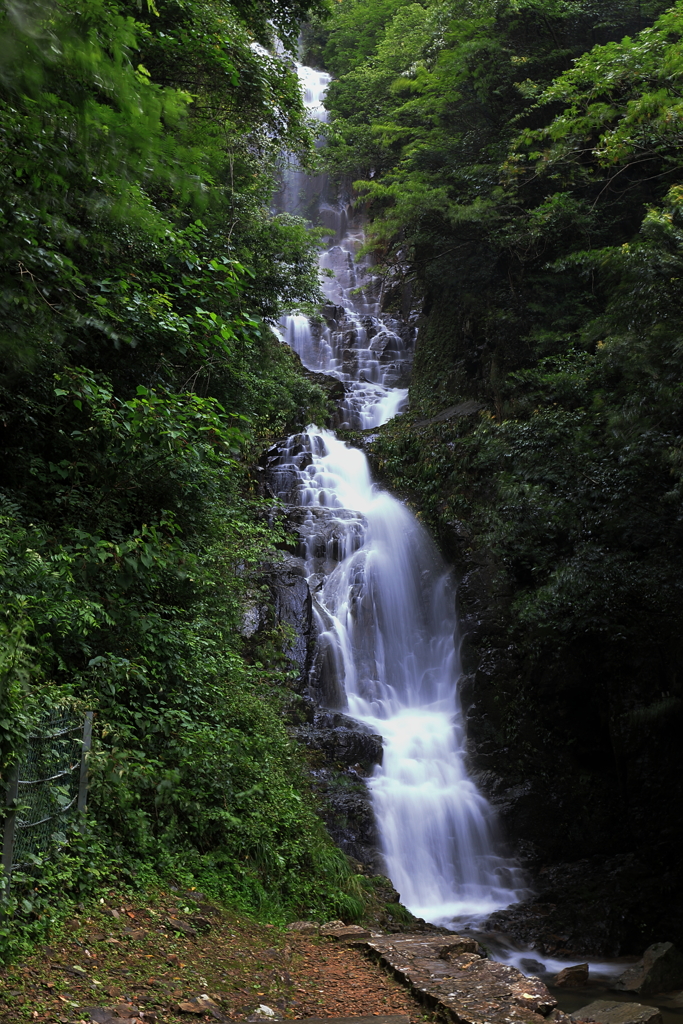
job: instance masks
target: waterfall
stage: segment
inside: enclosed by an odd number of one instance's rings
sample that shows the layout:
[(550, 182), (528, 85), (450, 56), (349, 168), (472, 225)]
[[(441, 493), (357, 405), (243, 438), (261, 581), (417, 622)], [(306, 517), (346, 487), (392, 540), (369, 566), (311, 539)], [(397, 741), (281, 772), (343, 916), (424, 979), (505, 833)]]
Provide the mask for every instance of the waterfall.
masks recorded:
[[(309, 369), (335, 376), (344, 383), (345, 394), (335, 426), (362, 429), (380, 425), (401, 411), (407, 403), (407, 386), (415, 334), (414, 329), (394, 318), (380, 315), (380, 280), (373, 272), (369, 261), (357, 262), (356, 256), (364, 240), (363, 218), (354, 212), (352, 204), (341, 202), (332, 192), (326, 175), (308, 176), (289, 161), (283, 171), (281, 190), (275, 198), (275, 209), (306, 216), (311, 222), (329, 231), (328, 246), (320, 255), (321, 285), (327, 301), (322, 322), (313, 324), (304, 316), (294, 315), (283, 318), (282, 335)], [(327, 74), (299, 65), (298, 70), (306, 105), (312, 117), (322, 123), (328, 117), (322, 102), (331, 77)]]
[[(515, 864), (499, 854), (494, 813), (466, 771), (464, 726), (456, 690), (460, 669), (453, 583), (429, 535), (404, 505), (374, 483), (364, 453), (340, 441), (332, 431), (312, 426), (281, 445), (272, 474), (275, 490), (285, 501), (298, 507), (297, 526), (317, 623), (321, 671), (327, 675), (326, 693), (336, 693), (336, 706), (383, 737), (384, 758), (368, 781), (388, 874), (411, 912), (437, 924), (481, 916), (518, 900), (521, 878)], [(308, 368), (334, 376), (344, 383), (345, 393), (339, 425), (367, 428), (384, 423), (404, 409), (414, 330), (379, 312), (379, 290), (370, 265), (356, 263), (355, 256), (362, 241), (362, 227), (349, 207), (333, 209), (322, 178), (306, 185), (295, 168), (296, 184), (285, 182), (282, 195), (315, 198), (319, 222), (330, 228), (330, 247), (321, 254), (321, 268), (333, 270), (334, 277), (323, 277), (325, 324), (316, 324), (299, 315), (284, 318), (282, 334)], [(306, 102), (324, 120), (322, 100), (329, 76), (300, 67)]]

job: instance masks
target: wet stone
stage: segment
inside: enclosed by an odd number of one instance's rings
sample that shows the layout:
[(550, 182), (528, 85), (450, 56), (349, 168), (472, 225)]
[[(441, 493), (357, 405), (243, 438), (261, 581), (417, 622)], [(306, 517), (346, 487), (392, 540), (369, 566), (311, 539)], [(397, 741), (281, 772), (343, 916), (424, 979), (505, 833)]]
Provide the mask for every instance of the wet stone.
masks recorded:
[(301, 559), (286, 553), (281, 561), (264, 567), (264, 578), (272, 597), (275, 618), (278, 623), (286, 623), (294, 628), (293, 640), (284, 647), (284, 651), (298, 668), (302, 678), (306, 675), (309, 665), (309, 645), (312, 627), (312, 604), (310, 591), (305, 576), (305, 569)]
[(359, 763), (369, 766), (381, 763), (383, 753), (382, 738), (360, 723), (339, 712), (315, 713), (313, 724), (301, 726), (292, 730), (292, 735), (300, 742), (310, 749), (317, 749), (324, 752), (325, 760), (331, 763), (341, 762), (347, 765)]
[(580, 988), (587, 984), (589, 977), (589, 965), (585, 963), (570, 966), (559, 972), (554, 981), (555, 986), (569, 988)]
[(658, 1008), (635, 1003), (621, 1002), (606, 1000), (598, 1000), (576, 1011), (571, 1015), (574, 1022), (591, 1022), (591, 1024), (662, 1024), (663, 1018)]
[(530, 958), (524, 958), (519, 961), (521, 967), (529, 974), (535, 975), (538, 974), (544, 974), (546, 970), (545, 965), (540, 961)]
[(615, 981), (612, 988), (616, 990), (636, 992), (642, 996), (683, 987), (683, 954), (670, 942), (652, 944), (645, 952), (642, 961), (630, 968)]

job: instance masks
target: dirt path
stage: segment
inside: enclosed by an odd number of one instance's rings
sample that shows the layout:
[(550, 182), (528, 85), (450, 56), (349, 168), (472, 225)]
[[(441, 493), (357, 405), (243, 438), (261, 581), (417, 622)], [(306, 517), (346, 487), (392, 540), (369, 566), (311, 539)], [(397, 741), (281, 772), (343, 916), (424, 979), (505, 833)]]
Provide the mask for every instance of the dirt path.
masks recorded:
[[(425, 1020), (423, 1009), (405, 989), (357, 950), (338, 945), (329, 939), (303, 937), (254, 923), (212, 906), (196, 893), (165, 893), (122, 902), (119, 893), (67, 923), (59, 936), (20, 963), (0, 970), (0, 1024), (34, 1021), (73, 1024), (108, 1020), (105, 1010), (115, 1019), (137, 1018), (155, 1024), (178, 1024), (195, 1020), (246, 1020), (262, 1004), (284, 1018), (408, 1014), (413, 1024)], [(214, 1007), (198, 998), (207, 993)]]

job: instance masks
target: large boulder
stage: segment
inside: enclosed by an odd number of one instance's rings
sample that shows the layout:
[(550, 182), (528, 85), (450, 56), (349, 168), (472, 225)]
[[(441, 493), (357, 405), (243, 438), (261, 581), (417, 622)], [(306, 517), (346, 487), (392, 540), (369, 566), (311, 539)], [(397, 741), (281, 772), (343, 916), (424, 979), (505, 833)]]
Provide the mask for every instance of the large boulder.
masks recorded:
[(670, 942), (652, 944), (645, 952), (641, 961), (630, 968), (616, 980), (612, 986), (613, 990), (635, 992), (641, 995), (647, 995), (683, 987), (683, 954)]

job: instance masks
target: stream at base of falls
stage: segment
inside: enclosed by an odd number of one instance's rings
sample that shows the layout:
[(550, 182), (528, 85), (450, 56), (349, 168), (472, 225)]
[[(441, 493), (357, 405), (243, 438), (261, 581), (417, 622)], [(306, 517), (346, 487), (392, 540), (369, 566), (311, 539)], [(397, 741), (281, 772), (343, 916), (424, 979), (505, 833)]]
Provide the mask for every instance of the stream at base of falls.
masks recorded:
[[(459, 647), (454, 584), (431, 538), (407, 508), (374, 482), (364, 453), (340, 441), (332, 430), (313, 426), (280, 444), (269, 464), (270, 489), (288, 506), (290, 526), (300, 535), (298, 549), (312, 598), (318, 648), (315, 692), (327, 694), (327, 704), (383, 738), (383, 758), (368, 781), (385, 869), (406, 907), (416, 916), (436, 925), (474, 932), (491, 913), (529, 895), (522, 871), (503, 846), (493, 809), (467, 773), (465, 728), (458, 699)], [(355, 259), (363, 240), (363, 218), (332, 192), (325, 176), (310, 177), (290, 166), (274, 203), (276, 210), (298, 214), (329, 232), (320, 260), (321, 284), (326, 300), (319, 323), (296, 314), (283, 318), (280, 333), (308, 369), (337, 379), (344, 388), (334, 427), (364, 429), (380, 426), (405, 410), (416, 327), (381, 311), (381, 282), (368, 262)], [(492, 955), (530, 973), (554, 974), (567, 964), (507, 945), (504, 936), (494, 947), (486, 936)], [(324, 122), (323, 96), (330, 76), (301, 66), (298, 73), (310, 113)], [(594, 963), (595, 972), (609, 978), (616, 968)]]

